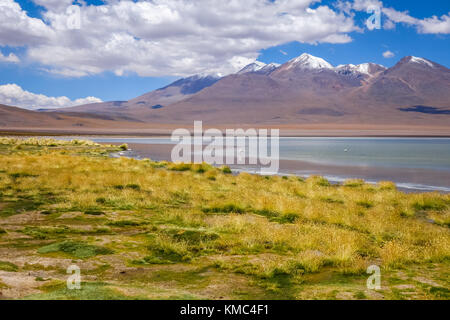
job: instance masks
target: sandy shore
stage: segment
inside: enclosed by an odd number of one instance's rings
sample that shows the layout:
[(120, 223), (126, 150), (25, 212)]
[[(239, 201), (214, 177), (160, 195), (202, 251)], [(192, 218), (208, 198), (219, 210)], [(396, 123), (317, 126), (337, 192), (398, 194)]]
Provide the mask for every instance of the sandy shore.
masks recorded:
[[(340, 181), (351, 178), (355, 178), (362, 179), (369, 182), (384, 181), (393, 181), (397, 183), (399, 187), (405, 190), (429, 191), (436, 190), (450, 192), (450, 172), (428, 169), (398, 168), (380, 167), (358, 166), (327, 165), (310, 162), (290, 160), (280, 160), (280, 174), (293, 174), (301, 176), (316, 175), (320, 175), (325, 176), (332, 181)], [(174, 145), (162, 144), (128, 144), (134, 154), (139, 157), (148, 158), (159, 161), (165, 160), (170, 161), (171, 157), (171, 152)], [(257, 166), (243, 165), (230, 165), (233, 170), (258, 171)]]
[[(219, 124), (215, 125), (205, 123), (202, 129), (216, 128), (223, 131), (227, 129), (236, 128), (275, 129), (279, 129), (281, 137), (450, 137), (450, 126), (417, 125), (361, 124), (305, 124), (301, 125), (291, 124)], [(156, 124), (134, 123), (131, 127), (123, 126), (118, 122), (116, 127), (66, 127), (47, 127), (43, 126), (39, 127), (4, 127), (0, 126), (0, 135), (35, 135), (39, 136), (46, 135), (50, 136), (75, 135), (106, 136), (163, 137), (170, 136), (175, 129), (182, 128), (186, 128), (192, 132), (193, 128), (193, 123), (179, 124)]]

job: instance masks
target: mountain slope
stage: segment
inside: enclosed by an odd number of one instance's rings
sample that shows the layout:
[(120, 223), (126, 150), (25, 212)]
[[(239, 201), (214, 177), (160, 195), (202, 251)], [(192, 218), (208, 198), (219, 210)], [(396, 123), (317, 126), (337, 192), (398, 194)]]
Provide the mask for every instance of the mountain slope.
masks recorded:
[(125, 126), (136, 126), (137, 122), (127, 122), (122, 120), (118, 120), (106, 115), (100, 115), (85, 113), (62, 112), (58, 111), (48, 112), (42, 112), (27, 110), (19, 108), (0, 104), (0, 128), (49, 128), (56, 129), (77, 130), (81, 128), (98, 128), (107, 127), (111, 128)]
[(61, 109), (62, 112), (79, 112), (106, 115), (132, 121), (144, 121), (153, 118), (154, 111), (187, 98), (209, 86), (217, 82), (221, 77), (218, 75), (196, 75), (191, 77), (180, 79), (172, 83), (167, 86), (153, 91), (128, 101), (118, 101), (98, 103), (79, 106), (69, 108)]

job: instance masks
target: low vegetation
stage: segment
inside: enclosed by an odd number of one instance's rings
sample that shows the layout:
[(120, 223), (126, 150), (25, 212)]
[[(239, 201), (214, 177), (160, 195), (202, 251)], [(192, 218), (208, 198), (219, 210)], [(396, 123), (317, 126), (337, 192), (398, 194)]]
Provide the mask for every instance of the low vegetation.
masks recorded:
[[(178, 164), (110, 157), (109, 154), (126, 150), (126, 146), (107, 146), (80, 140), (24, 139), (0, 138), (0, 291), (5, 298), (48, 299), (449, 299), (450, 233), (450, 196), (437, 193), (407, 194), (398, 191), (390, 181), (372, 185), (355, 179), (336, 186), (321, 177), (265, 177), (243, 173), (235, 175), (227, 167), (217, 168), (204, 164)], [(65, 285), (68, 267), (75, 264), (81, 268), (82, 290), (68, 290)], [(381, 266), (382, 288), (377, 291), (366, 289), (367, 269), (371, 265)]]

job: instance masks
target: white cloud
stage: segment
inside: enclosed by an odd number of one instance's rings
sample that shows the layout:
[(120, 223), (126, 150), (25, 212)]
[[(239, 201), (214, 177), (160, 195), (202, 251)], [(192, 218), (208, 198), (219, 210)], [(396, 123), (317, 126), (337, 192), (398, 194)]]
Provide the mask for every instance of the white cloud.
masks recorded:
[[(261, 49), (293, 41), (309, 43), (345, 43), (351, 41), (349, 33), (358, 30), (351, 18), (324, 5), (311, 9), (310, 5), (321, 1), (315, 0), (279, 0), (274, 2), (257, 0), (236, 0), (232, 1), (212, 0), (184, 0), (122, 1), (114, 0), (100, 6), (81, 6), (81, 30), (68, 29), (68, 16), (64, 8), (70, 1), (42, 0), (33, 0), (48, 9), (44, 14), (45, 23), (41, 20), (28, 17), (13, 0), (0, 0), (0, 45), (27, 45), (27, 57), (30, 61), (41, 63), (51, 72), (73, 77), (112, 71), (119, 75), (134, 72), (142, 76), (181, 76), (207, 72), (219, 72), (225, 74), (239, 70), (248, 61), (255, 61)], [(20, 26), (15, 26), (14, 21), (22, 21)], [(15, 32), (22, 33), (22, 37), (16, 37)], [(6, 28), (9, 32), (1, 32)]]
[(1, 51), (0, 54), (0, 62), (15, 63), (16, 63), (20, 62), (20, 60), (15, 54), (11, 53), (7, 56), (3, 55)]
[(431, 34), (450, 34), (450, 13), (441, 17), (434, 16), (429, 18), (422, 19), (418, 19), (410, 16), (408, 12), (399, 12), (394, 9), (390, 8), (383, 8), (383, 13), (387, 16), (389, 23), (402, 23), (413, 26), (415, 27), (418, 33)]
[(382, 53), (384, 54), (382, 54), (384, 58), (391, 58), (395, 56), (396, 55), (392, 52), (388, 50), (384, 52)]
[(39, 19), (29, 17), (21, 8), (17, 3), (12, 0), (0, 0), (0, 46), (22, 46), (27, 45), (29, 46), (41, 44), (47, 41), (54, 36), (52, 28)]
[(444, 15), (440, 18), (434, 16), (430, 18), (425, 19), (419, 22), (418, 28), (420, 33), (443, 34), (450, 34), (450, 14), (448, 15)]
[(381, 0), (341, 0), (333, 9), (317, 0), (235, 0), (231, 1), (215, 0), (154, 0), (150, 1), (110, 0), (99, 6), (87, 5), (81, 0), (80, 15), (81, 29), (70, 29), (71, 16), (65, 11), (72, 0), (32, 0), (48, 9), (43, 15), (43, 20), (29, 17), (14, 0), (0, 0), (0, 46), (25, 46), (26, 52), (23, 61), (41, 63), (49, 72), (69, 77), (78, 77), (110, 71), (118, 75), (123, 75), (132, 72), (142, 76), (184, 76), (199, 73), (218, 73), (227, 74), (241, 69), (247, 61), (254, 61), (258, 57), (260, 50), (294, 41), (306, 43), (346, 43), (352, 41), (350, 33), (361, 30), (354, 22), (355, 11), (366, 11), (369, 6), (378, 6), (383, 8), (385, 28), (393, 29), (396, 23), (403, 23), (413, 26), (421, 33), (450, 33), (450, 19), (448, 15), (420, 20), (410, 16), (407, 12), (400, 12), (390, 8), (384, 8)]
[(384, 7), (383, 2), (379, 0), (354, 0), (352, 3), (340, 1), (337, 6), (341, 10), (348, 13), (352, 10), (361, 11), (365, 11), (371, 7), (376, 7), (380, 8), (385, 16), (384, 29), (393, 29), (396, 23), (403, 23), (415, 27), (418, 33), (435, 34), (450, 34), (450, 12), (446, 15), (442, 15), (441, 17), (433, 16), (429, 18), (419, 19), (411, 16), (408, 11), (398, 11), (393, 8)]
[(74, 100), (70, 100), (69, 98), (64, 96), (58, 97), (50, 97), (40, 94), (35, 94), (24, 90), (19, 86), (15, 84), (7, 84), (5, 85), (0, 85), (0, 103), (2, 104), (20, 107), (31, 110), (44, 108), (43, 109), (63, 108), (91, 103), (102, 102), (102, 100), (95, 97), (88, 97)]

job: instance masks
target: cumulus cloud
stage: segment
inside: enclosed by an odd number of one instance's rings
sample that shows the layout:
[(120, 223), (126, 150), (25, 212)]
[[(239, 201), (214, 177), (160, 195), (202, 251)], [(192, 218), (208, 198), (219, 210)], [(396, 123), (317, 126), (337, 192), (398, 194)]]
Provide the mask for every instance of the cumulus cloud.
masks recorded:
[[(28, 17), (13, 0), (0, 0), (0, 45), (27, 45), (27, 59), (43, 64), (51, 72), (73, 77), (112, 71), (119, 75), (134, 72), (142, 76), (182, 76), (205, 72), (228, 73), (238, 71), (245, 63), (256, 60), (261, 49), (293, 41), (309, 43), (345, 43), (351, 41), (350, 33), (357, 30), (352, 18), (337, 12), (328, 6), (320, 4), (318, 0), (279, 0), (275, 1), (245, 0), (224, 1), (220, 0), (199, 0), (107, 1), (103, 6), (84, 5), (80, 7), (80, 29), (71, 29), (69, 21), (72, 17), (63, 9), (71, 1), (33, 0), (47, 9), (42, 20)], [(315, 3), (319, 3), (313, 10), (310, 6)], [(21, 37), (16, 37), (15, 32), (22, 33)], [(14, 21), (22, 22), (16, 27)]]
[(0, 62), (15, 63), (16, 63), (20, 62), (20, 60), (15, 54), (11, 53), (7, 56), (3, 55), (1, 51), (0, 54)]
[(32, 110), (39, 109), (51, 109), (68, 107), (92, 103), (102, 102), (101, 99), (94, 97), (88, 97), (74, 100), (70, 100), (69, 98), (64, 96), (58, 97), (50, 97), (40, 94), (35, 94), (22, 89), (21, 87), (15, 84), (8, 84), (4, 85), (0, 85), (0, 104), (10, 105)]
[(384, 52), (382, 53), (384, 54), (382, 54), (384, 58), (391, 58), (395, 56), (396, 55), (392, 52), (388, 50)]

